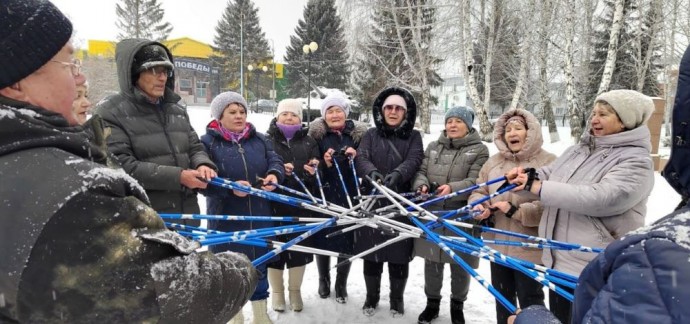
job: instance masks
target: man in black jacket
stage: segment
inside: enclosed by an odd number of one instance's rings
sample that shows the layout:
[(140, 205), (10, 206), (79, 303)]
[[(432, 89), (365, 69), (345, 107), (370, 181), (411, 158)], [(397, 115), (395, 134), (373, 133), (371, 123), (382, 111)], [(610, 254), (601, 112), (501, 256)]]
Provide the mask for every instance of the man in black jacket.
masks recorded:
[(0, 257), (0, 323), (32, 323), (58, 322), (73, 323), (138, 322), (225, 323), (239, 311), (255, 288), (257, 274), (245, 256), (232, 253), (214, 254), (194, 252), (200, 245), (166, 229), (162, 220), (148, 204), (148, 199), (142, 187), (122, 170), (110, 167), (98, 116), (88, 122), (89, 132), (79, 125), (72, 109), (72, 101), (76, 92), (76, 80), (81, 77), (70, 40), (73, 25), (51, 2), (38, 0), (2, 0), (0, 7), (0, 137)]
[(101, 116), (111, 131), (108, 141), (108, 148), (115, 155), (125, 171), (136, 179), (144, 187), (154, 209), (159, 212), (172, 213), (199, 213), (195, 189), (205, 189), (207, 184), (199, 178), (209, 180), (216, 175), (216, 167), (206, 153), (196, 133), (191, 126), (188, 115), (184, 108), (178, 104), (181, 97), (173, 92), (174, 80), (172, 55), (166, 47), (160, 43), (142, 39), (125, 39), (116, 45), (116, 62), (118, 70), (120, 93), (107, 98), (97, 105), (95, 114)]

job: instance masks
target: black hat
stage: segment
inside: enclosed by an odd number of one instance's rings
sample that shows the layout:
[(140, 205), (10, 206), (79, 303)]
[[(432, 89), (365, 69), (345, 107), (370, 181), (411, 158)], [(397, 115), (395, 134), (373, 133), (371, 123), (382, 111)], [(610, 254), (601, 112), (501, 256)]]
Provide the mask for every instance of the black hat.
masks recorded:
[(135, 76), (147, 69), (158, 66), (164, 66), (172, 70), (174, 67), (169, 57), (166, 49), (162, 46), (158, 44), (151, 44), (143, 47), (135, 54), (132, 65), (132, 76)]
[(72, 34), (72, 24), (51, 2), (44, 0), (0, 0), (0, 72), (0, 89), (7, 87), (23, 79), (37, 70), (44, 65), (61, 50), (70, 39)]

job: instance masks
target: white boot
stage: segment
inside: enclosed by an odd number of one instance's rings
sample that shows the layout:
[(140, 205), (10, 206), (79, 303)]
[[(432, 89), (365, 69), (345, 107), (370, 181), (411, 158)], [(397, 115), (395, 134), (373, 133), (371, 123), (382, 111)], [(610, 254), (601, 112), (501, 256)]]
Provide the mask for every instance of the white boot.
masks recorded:
[(299, 266), (299, 267), (288, 268), (288, 287), (290, 302), (291, 307), (293, 311), (298, 312), (302, 311), (303, 307), (303, 302), (301, 294), (301, 286), (303, 279), (305, 271), (305, 266)]
[(286, 305), (284, 291), (284, 287), (283, 270), (274, 269), (269, 267), (267, 275), (269, 283), (272, 289), (272, 307), (274, 311), (279, 312), (284, 312)]
[(267, 313), (267, 299), (255, 301), (251, 302), (252, 306), (253, 316), (253, 324), (273, 324)]
[(238, 313), (227, 323), (230, 324), (244, 324), (244, 318), (243, 313), (241, 308)]

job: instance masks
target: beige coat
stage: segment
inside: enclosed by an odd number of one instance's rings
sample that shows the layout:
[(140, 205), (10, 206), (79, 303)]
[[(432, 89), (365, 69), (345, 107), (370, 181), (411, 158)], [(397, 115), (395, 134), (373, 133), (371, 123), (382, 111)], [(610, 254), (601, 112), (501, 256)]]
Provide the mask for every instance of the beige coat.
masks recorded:
[[(489, 158), (480, 171), (477, 183), (482, 183), (488, 180), (503, 176), (506, 172), (516, 167), (531, 167), (538, 168), (548, 164), (555, 160), (556, 156), (542, 149), (543, 139), (539, 122), (532, 114), (524, 110), (519, 109), (513, 114), (504, 114), (497, 120), (494, 130), (494, 141), (500, 152)], [(483, 204), (486, 209), (492, 203), (503, 201), (508, 201), (519, 208), (511, 218), (506, 217), (501, 211), (494, 212), (495, 228), (528, 235), (537, 236), (540, 221), (543, 209), (540, 202), (535, 198), (509, 192), (498, 196)], [(528, 131), (525, 144), (522, 150), (515, 154), (510, 151), (503, 137), (506, 121), (515, 114), (522, 115), (527, 122)], [(499, 252), (535, 263), (541, 263), (542, 251), (538, 249), (501, 245), (491, 245)], [(475, 201), (498, 190), (503, 183), (501, 182), (475, 190), (469, 198), (469, 202)], [(482, 236), (487, 239), (518, 241), (525, 241), (518, 238), (501, 234), (483, 233)]]

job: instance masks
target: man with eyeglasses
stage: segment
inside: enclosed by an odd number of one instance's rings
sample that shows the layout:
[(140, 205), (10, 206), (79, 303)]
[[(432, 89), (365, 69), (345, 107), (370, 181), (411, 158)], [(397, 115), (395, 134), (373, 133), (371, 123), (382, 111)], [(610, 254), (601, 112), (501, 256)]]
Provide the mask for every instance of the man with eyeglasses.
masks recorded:
[[(82, 78), (73, 57), (75, 50), (71, 44), (72, 24), (52, 3), (44, 0), (0, 0), (0, 172), (0, 323), (115, 323), (144, 322), (225, 323), (239, 311), (256, 287), (256, 271), (245, 256), (230, 252), (214, 255), (208, 252), (196, 253), (200, 245), (166, 229), (162, 220), (149, 205), (144, 189), (121, 169), (105, 164), (108, 156), (105, 146), (100, 146), (94, 133), (79, 125), (72, 108), (77, 83)], [(86, 124), (100, 121), (99, 117), (93, 117)]]
[[(192, 126), (185, 108), (177, 102), (182, 98), (173, 92), (174, 84), (174, 73), (171, 53), (162, 43), (142, 39), (125, 39), (116, 45), (116, 61), (120, 88), (120, 92), (107, 98), (97, 105), (95, 114), (101, 116), (111, 131), (108, 141), (109, 150), (115, 155), (125, 171), (134, 177), (144, 187), (154, 209), (161, 213), (200, 213), (196, 190), (206, 188), (206, 181), (216, 176), (216, 166), (210, 159)], [(199, 221), (184, 220), (180, 222), (187, 225), (198, 225)]]

